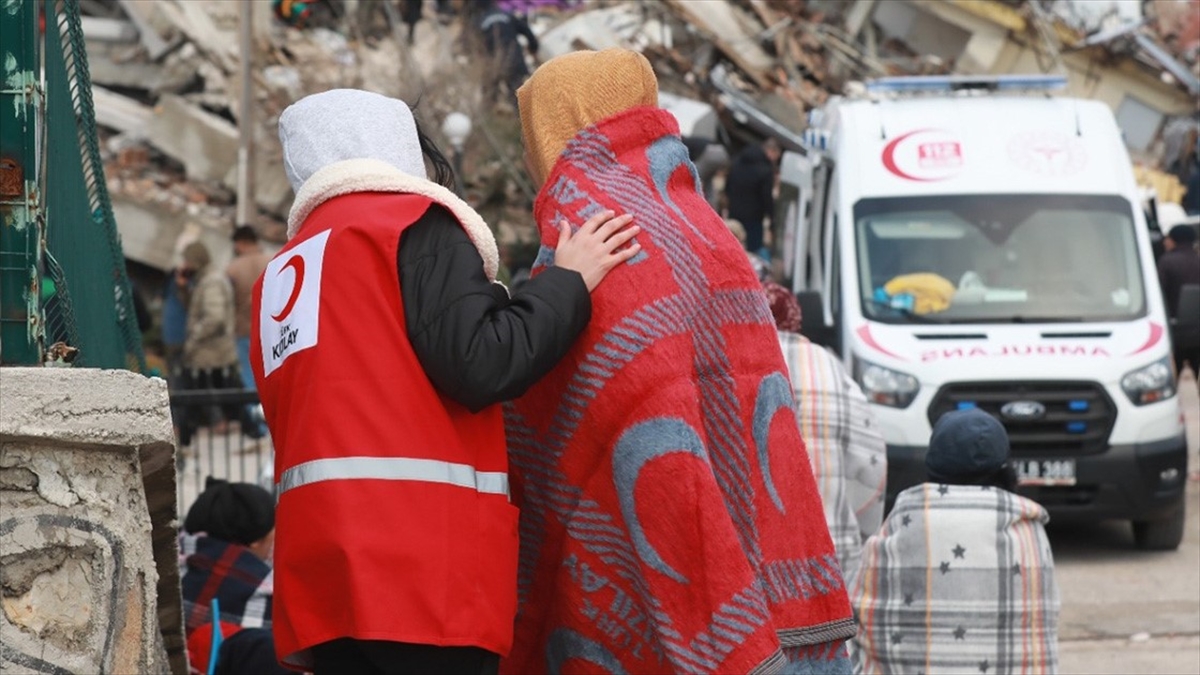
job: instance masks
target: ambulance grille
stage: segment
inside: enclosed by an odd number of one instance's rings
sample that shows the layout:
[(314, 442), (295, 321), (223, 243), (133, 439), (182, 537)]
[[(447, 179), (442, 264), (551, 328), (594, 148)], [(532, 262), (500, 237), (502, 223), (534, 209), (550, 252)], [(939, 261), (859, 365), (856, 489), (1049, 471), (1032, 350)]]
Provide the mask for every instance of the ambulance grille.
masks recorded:
[[(954, 383), (943, 386), (935, 396), (929, 410), (929, 420), (932, 426), (944, 413), (958, 409), (979, 408), (999, 419), (1007, 430), (1014, 455), (1059, 454), (1092, 454), (1104, 451), (1116, 418), (1116, 407), (1100, 384), (1087, 382), (992, 382)], [(1035, 402), (1044, 407), (1044, 414), (1024, 417), (1003, 414), (1004, 406), (1016, 402)], [(1034, 406), (1022, 405), (1027, 409)]]

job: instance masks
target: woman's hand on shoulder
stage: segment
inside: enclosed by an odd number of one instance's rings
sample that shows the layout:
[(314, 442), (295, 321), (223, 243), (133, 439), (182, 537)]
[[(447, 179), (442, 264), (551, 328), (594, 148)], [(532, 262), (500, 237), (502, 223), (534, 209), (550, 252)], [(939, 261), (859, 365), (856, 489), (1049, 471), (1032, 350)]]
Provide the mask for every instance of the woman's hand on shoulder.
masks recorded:
[(570, 225), (565, 220), (559, 223), (560, 234), (555, 255), (555, 266), (572, 270), (581, 275), (589, 292), (593, 291), (612, 269), (636, 255), (642, 250), (639, 244), (630, 240), (640, 232), (640, 227), (630, 224), (633, 219), (631, 215), (616, 216), (613, 211), (608, 210), (599, 213), (587, 220), (577, 232), (572, 232)]

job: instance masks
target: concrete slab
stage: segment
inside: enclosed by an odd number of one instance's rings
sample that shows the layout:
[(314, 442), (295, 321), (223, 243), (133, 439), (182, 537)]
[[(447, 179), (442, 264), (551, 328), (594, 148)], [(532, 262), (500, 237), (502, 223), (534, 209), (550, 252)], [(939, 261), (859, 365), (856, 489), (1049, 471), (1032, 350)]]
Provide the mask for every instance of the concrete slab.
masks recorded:
[(166, 95), (161, 98), (147, 127), (147, 138), (151, 144), (161, 151), (184, 164), (189, 179), (216, 182), (220, 182), (237, 162), (238, 133), (236, 127), (225, 119), (204, 110), (175, 95)]
[(59, 368), (0, 368), (0, 577), (0, 671), (73, 672), (185, 672), (178, 561), (174, 442), (165, 382), (124, 371)]

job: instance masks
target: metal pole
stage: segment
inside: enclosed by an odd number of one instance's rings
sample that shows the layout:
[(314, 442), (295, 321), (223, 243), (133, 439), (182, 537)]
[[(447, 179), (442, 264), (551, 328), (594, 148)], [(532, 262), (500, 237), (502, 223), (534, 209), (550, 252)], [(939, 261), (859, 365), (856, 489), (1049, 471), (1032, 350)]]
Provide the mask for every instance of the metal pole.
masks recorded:
[(253, 224), (257, 218), (257, 210), (254, 185), (254, 154), (253, 81), (252, 77), (253, 55), (252, 7), (251, 0), (241, 0), (239, 4), (239, 23), (241, 91), (238, 120), (239, 135), (237, 185), (237, 205), (236, 212), (237, 224)]

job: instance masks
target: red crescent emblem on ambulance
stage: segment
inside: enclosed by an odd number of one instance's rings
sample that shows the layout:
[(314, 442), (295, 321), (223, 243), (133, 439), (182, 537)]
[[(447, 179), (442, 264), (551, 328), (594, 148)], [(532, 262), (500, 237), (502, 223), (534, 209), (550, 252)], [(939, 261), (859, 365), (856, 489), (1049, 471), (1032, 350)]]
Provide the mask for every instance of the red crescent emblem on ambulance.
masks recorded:
[(1128, 356), (1132, 356), (1146, 351), (1157, 344), (1163, 337), (1165, 330), (1163, 326), (1154, 322), (1149, 322), (1149, 334), (1146, 342), (1138, 349)]
[(283, 322), (293, 310), (301, 292), (304, 279), (305, 265), (303, 257), (298, 254), (286, 262), (280, 270), (279, 275), (289, 268), (294, 268), (295, 272), (295, 280), (289, 298), (280, 312), (272, 316), (272, 319), (277, 322)]
[(965, 168), (963, 145), (956, 135), (944, 129), (925, 128), (907, 132), (893, 139), (884, 147), (881, 158), (884, 167), (895, 176), (907, 180), (921, 182), (935, 182), (953, 178)]
[(899, 360), (906, 361), (907, 359), (885, 348), (877, 342), (871, 333), (869, 324), (865, 324), (857, 329), (856, 333), (863, 341), (866, 345), (879, 352), (886, 355)]
[(886, 145), (882, 154), (882, 159), (886, 169), (899, 177), (909, 180), (923, 182), (927, 182), (937, 179), (924, 178), (912, 175), (902, 170), (896, 163), (895, 153), (898, 145), (905, 140), (914, 135), (930, 131), (930, 129), (918, 129), (898, 136)]

